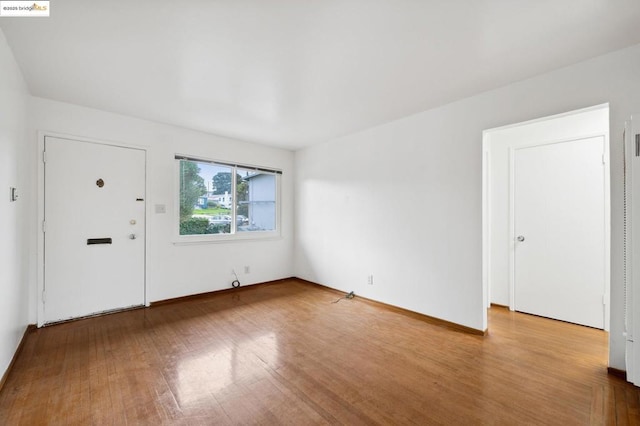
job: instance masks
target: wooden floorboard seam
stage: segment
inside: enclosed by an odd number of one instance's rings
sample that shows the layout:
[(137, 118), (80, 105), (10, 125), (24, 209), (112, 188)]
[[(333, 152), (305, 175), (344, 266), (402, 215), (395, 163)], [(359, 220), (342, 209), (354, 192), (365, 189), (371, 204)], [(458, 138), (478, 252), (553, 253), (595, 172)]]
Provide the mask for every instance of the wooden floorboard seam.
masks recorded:
[(618, 424), (640, 424), (640, 389), (607, 372), (608, 332), (496, 308), (489, 309), (489, 335), (480, 336), (454, 330), (358, 297), (333, 304), (339, 292), (291, 278), (267, 285), (248, 286), (245, 290), (182, 300), (143, 309), (65, 323), (28, 332), (0, 395), (0, 425), (61, 424), (417, 424)]

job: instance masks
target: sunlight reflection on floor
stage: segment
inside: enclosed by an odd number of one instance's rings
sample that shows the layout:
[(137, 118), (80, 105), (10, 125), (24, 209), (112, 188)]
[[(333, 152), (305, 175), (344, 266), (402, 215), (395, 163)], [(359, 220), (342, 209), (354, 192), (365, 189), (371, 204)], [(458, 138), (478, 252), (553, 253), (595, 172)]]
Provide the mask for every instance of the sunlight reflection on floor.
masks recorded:
[(229, 346), (221, 346), (208, 353), (200, 353), (189, 359), (184, 359), (179, 362), (177, 370), (177, 383), (174, 396), (182, 408), (200, 404), (210, 399), (233, 384), (242, 383), (250, 383), (265, 377), (268, 373), (268, 369), (276, 364), (278, 357), (278, 341), (274, 332), (267, 333)]

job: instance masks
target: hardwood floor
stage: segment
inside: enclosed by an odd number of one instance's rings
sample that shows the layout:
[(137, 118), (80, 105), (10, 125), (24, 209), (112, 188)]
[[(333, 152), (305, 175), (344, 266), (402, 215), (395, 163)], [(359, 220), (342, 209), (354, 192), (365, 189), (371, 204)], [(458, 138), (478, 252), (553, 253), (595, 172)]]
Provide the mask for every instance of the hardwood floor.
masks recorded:
[(602, 331), (494, 308), (490, 310), (489, 334), (483, 337), (450, 330), (361, 299), (335, 301), (337, 294), (317, 286), (293, 280), (191, 300), (61, 324), (31, 332), (0, 396), (0, 425), (78, 424), (176, 424), (181, 425), (204, 424), (455, 424), (547, 424), (570, 425), (605, 424), (640, 424), (640, 389), (607, 374), (607, 334)]

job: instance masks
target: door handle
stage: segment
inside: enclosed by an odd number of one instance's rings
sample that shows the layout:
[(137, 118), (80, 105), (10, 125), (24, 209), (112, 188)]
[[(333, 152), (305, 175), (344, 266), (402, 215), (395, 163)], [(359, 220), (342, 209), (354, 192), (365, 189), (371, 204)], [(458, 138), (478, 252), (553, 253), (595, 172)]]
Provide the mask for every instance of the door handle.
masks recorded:
[(525, 237), (521, 235), (517, 237), (517, 241), (521, 242), (525, 241)]

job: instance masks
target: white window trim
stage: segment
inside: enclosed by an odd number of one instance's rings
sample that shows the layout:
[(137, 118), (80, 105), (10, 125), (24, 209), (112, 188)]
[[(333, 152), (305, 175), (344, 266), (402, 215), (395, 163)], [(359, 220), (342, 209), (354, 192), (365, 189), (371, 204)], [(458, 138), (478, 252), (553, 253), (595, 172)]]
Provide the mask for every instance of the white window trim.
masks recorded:
[[(173, 231), (173, 245), (180, 245), (204, 244), (217, 243), (226, 243), (248, 241), (265, 241), (281, 239), (281, 179), (282, 171), (275, 169), (220, 160), (215, 160), (202, 157), (197, 157), (179, 154), (175, 154), (174, 158), (174, 211), (172, 223)], [(253, 169), (265, 172), (272, 172), (276, 179), (276, 196), (275, 205), (276, 209), (275, 230), (271, 231), (257, 231), (235, 232), (235, 225), (232, 233), (226, 234), (215, 234), (181, 235), (179, 226), (180, 218), (180, 160), (182, 159), (197, 162), (207, 162), (230, 167), (235, 171), (239, 168), (252, 170)], [(232, 196), (233, 200), (232, 207), (232, 223), (236, 223), (236, 184), (235, 173), (232, 171)]]

